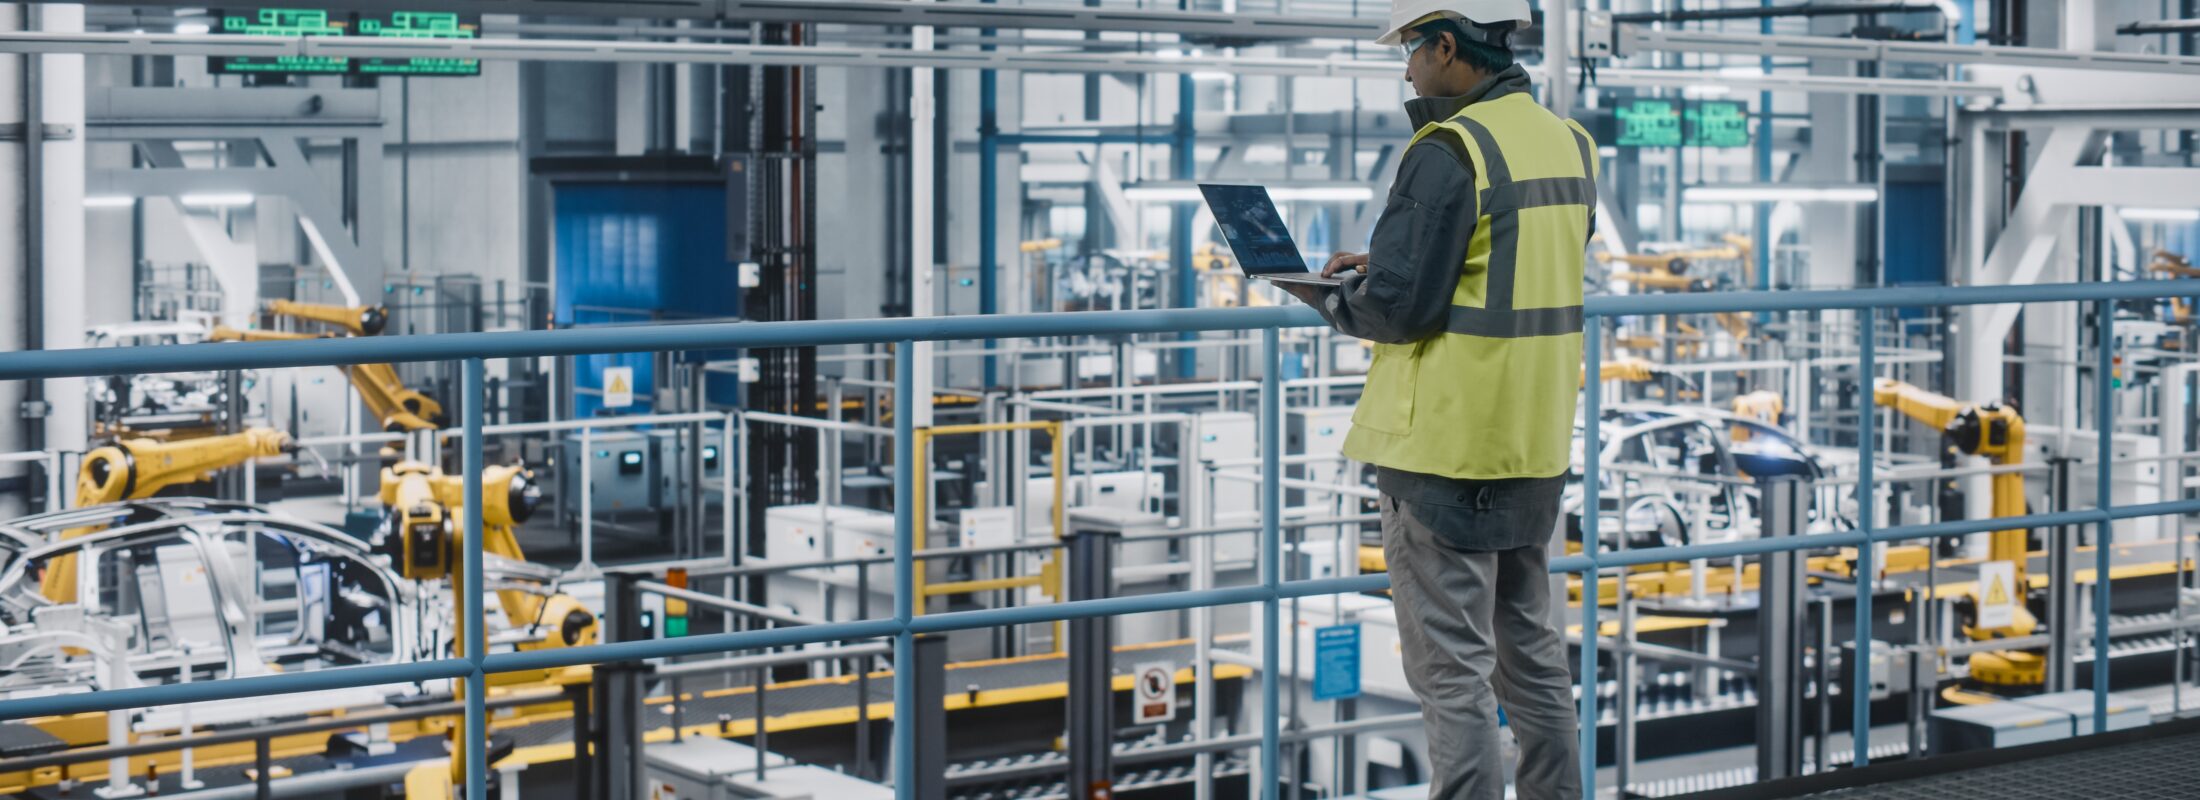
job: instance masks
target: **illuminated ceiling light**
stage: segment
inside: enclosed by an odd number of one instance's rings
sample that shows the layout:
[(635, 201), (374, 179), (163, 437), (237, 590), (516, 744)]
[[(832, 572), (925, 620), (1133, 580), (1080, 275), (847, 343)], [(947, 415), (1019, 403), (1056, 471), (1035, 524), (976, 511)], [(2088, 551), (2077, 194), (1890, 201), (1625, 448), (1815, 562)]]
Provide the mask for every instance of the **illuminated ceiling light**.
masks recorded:
[(1268, 191), (1273, 200), (1286, 202), (1295, 201), (1318, 202), (1365, 202), (1374, 199), (1374, 189), (1366, 186), (1328, 186), (1326, 187), (1275, 187)]
[[(1301, 184), (1297, 185), (1270, 185), (1265, 187), (1271, 199), (1277, 203), (1298, 202), (1365, 202), (1373, 200), (1376, 195), (1373, 187), (1357, 184)], [(1172, 182), (1153, 182), (1125, 186), (1123, 191), (1124, 199), (1136, 202), (1161, 203), (1170, 202), (1202, 202), (1204, 197), (1197, 185)]]
[(256, 198), (250, 193), (206, 193), (204, 194), (185, 194), (178, 197), (178, 202), (183, 206), (197, 208), (218, 208), (243, 206), (252, 204)]
[(1723, 203), (1795, 202), (1802, 203), (1865, 203), (1877, 201), (1879, 194), (1875, 187), (1864, 186), (1813, 187), (1805, 186), (1738, 185), (1689, 187), (1684, 190), (1684, 199), (1692, 202)]
[(1718, 97), (1728, 94), (1732, 91), (1732, 87), (1714, 84), (1697, 84), (1683, 87), (1684, 96), (1692, 98)]
[(179, 23), (174, 29), (174, 33), (182, 35), (203, 35), (210, 33), (210, 26), (203, 23)]
[(135, 205), (137, 199), (133, 196), (123, 195), (106, 195), (94, 196), (88, 195), (83, 198), (82, 203), (85, 208), (126, 208)]
[(1196, 71), (1191, 73), (1191, 78), (1196, 81), (1209, 82), (1216, 82), (1229, 80), (1235, 76), (1232, 73), (1220, 71)]
[(2123, 219), (2131, 221), (2177, 223), (2200, 223), (2200, 209), (2142, 208), (2121, 208), (2116, 211)]
[(1158, 186), (1135, 186), (1125, 188), (1123, 192), (1125, 199), (1135, 202), (1161, 203), (1166, 202), (1195, 202), (1203, 200), (1203, 196), (1196, 186), (1176, 186), (1160, 185)]

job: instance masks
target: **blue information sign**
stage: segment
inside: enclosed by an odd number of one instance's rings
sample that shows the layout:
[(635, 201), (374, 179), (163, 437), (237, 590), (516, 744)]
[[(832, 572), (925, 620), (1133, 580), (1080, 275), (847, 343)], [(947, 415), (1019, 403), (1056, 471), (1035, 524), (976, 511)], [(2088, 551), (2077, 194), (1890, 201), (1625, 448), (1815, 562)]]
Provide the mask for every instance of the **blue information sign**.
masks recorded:
[(1360, 652), (1361, 630), (1359, 624), (1354, 624), (1316, 628), (1314, 648), (1315, 670), (1313, 684), (1314, 700), (1324, 701), (1356, 698), (1360, 693)]

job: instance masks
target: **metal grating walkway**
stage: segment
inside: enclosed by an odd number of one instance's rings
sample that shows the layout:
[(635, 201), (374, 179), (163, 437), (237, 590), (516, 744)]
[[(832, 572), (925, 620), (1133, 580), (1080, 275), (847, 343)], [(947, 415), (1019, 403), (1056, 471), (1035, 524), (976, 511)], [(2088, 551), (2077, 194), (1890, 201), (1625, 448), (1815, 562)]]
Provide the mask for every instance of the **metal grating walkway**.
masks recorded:
[(1802, 795), (1813, 800), (1941, 800), (1960, 797), (1994, 798), (1998, 800), (2066, 800), (2070, 798), (2164, 799), (2200, 797), (2200, 733), (2185, 733), (1971, 769), (1887, 783)]

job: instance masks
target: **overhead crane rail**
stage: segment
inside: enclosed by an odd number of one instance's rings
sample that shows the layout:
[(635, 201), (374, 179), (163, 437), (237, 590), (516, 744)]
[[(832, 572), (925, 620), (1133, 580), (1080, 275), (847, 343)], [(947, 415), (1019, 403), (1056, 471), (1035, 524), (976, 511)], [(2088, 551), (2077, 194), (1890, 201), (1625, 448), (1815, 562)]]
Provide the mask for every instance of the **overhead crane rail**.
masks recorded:
[[(1262, 664), (1278, 663), (1279, 604), (1287, 599), (1385, 589), (1388, 575), (1283, 582), (1281, 578), (1281, 329), (1319, 325), (1318, 315), (1305, 308), (1247, 308), (760, 323), (434, 335), (385, 340), (355, 339), (0, 353), (0, 381), (184, 370), (223, 370), (452, 359), (465, 361), (463, 433), (469, 466), (481, 465), (483, 358), (897, 342), (895, 611), (894, 618), (489, 655), (474, 641), (466, 657), (399, 665), (346, 668), (0, 702), (0, 720), (424, 680), (465, 678), (478, 690), (485, 674), (892, 636), (898, 663), (909, 663), (916, 634), (1239, 604), (1262, 604)], [(917, 341), (1032, 337), (1148, 334), (1247, 329), (1262, 331), (1260, 429), (1263, 465), (1260, 583), (1250, 586), (914, 616), (912, 378)], [(2097, 304), (2098, 367), (2105, 375), (2113, 361), (2115, 302), (2180, 296), (2191, 291), (2182, 280), (2102, 283), (1588, 297), (1585, 359), (1593, 369), (1603, 364), (1603, 327), (1612, 316), (2082, 302)], [(1879, 528), (1866, 516), (1857, 531), (1603, 553), (1596, 548), (1551, 562), (1553, 572), (1587, 573), (1623, 565), (1737, 556), (1969, 534), (2013, 527), (2098, 526), (2097, 574), (2108, 574), (2114, 520), (2200, 512), (2200, 499), (2118, 507), (2109, 501), (2111, 470), (2098, 468), (2100, 507), (2018, 517)], [(1855, 740), (1858, 764), (1869, 761), (1870, 594), (1860, 580), (1856, 602)], [(914, 786), (913, 730), (895, 727), (896, 786)], [(1859, 492), (1874, 491), (1872, 414), (1860, 419)], [(2109, 653), (2111, 581), (2097, 581), (2095, 651)], [(1583, 726), (1584, 797), (1595, 798), (1596, 729)], [(1261, 764), (1277, 765), (1282, 732), (1273, 716), (1262, 720)], [(897, 716), (912, 719), (915, 694), (909, 669), (895, 672)], [(1584, 482), (1584, 529), (1597, 529), (1600, 483), (1595, 469)], [(482, 742), (488, 728), (478, 692), (469, 696), (465, 736)], [(2098, 382), (2096, 430), (2113, 430), (2115, 405), (2107, 382)], [(1597, 625), (1597, 581), (1583, 581), (1583, 629)], [(1277, 707), (1278, 671), (1270, 667), (1259, 674), (1264, 707)], [(1860, 337), (1861, 372), (1874, 375), (1875, 336)], [(468, 572), (478, 575), (482, 537), (470, 535), (464, 553)], [(1580, 650), (1587, 674), (1596, 674), (1598, 642), (1585, 636)], [(483, 786), (487, 764), (476, 755), (465, 767), (469, 786)], [(484, 627), (478, 595), (465, 604), (473, 639)], [(2096, 726), (2107, 720), (2107, 681), (2096, 681)], [(1599, 719), (1596, 691), (1581, 693), (1582, 719)], [(469, 502), (465, 514), (468, 533), (481, 531), (480, 502)], [(1603, 464), (1598, 436), (1583, 441), (1588, 463)], [(2097, 464), (2113, 463), (2113, 437), (2101, 436)], [(1585, 417), (1599, 418), (1601, 392), (1585, 393)], [(479, 468), (467, 470), (467, 496), (481, 497)], [(1861, 547), (1858, 574), (1873, 573), (1872, 548)]]

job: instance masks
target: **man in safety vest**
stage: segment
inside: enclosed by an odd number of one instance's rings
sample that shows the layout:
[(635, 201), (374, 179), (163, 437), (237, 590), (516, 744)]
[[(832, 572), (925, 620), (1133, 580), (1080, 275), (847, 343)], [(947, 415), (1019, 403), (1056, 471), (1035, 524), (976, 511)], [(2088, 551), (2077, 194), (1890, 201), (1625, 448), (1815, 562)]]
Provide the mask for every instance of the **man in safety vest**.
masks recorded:
[(1497, 706), (1502, 703), (1520, 746), (1516, 794), (1523, 800), (1580, 797), (1576, 724), (1566, 646), (1556, 624), (1547, 566), (1568, 470), (1582, 359), (1584, 253), (1593, 224), (1596, 146), (1583, 128), (1539, 106), (1508, 46), (1511, 33), (1531, 20), (1527, 0), (1393, 0), (1389, 29), (1376, 43), (1401, 46), (1416, 98), (1405, 105), (1416, 130), (1365, 254), (1336, 254), (1323, 274), (1346, 274), (1339, 288), (1282, 285), (1316, 308), (1342, 333), (1373, 341), (1375, 354), (1343, 453), (1378, 468), (1385, 544), (1407, 677), (1422, 704), (1436, 800), (1497, 800), (1505, 790)]

